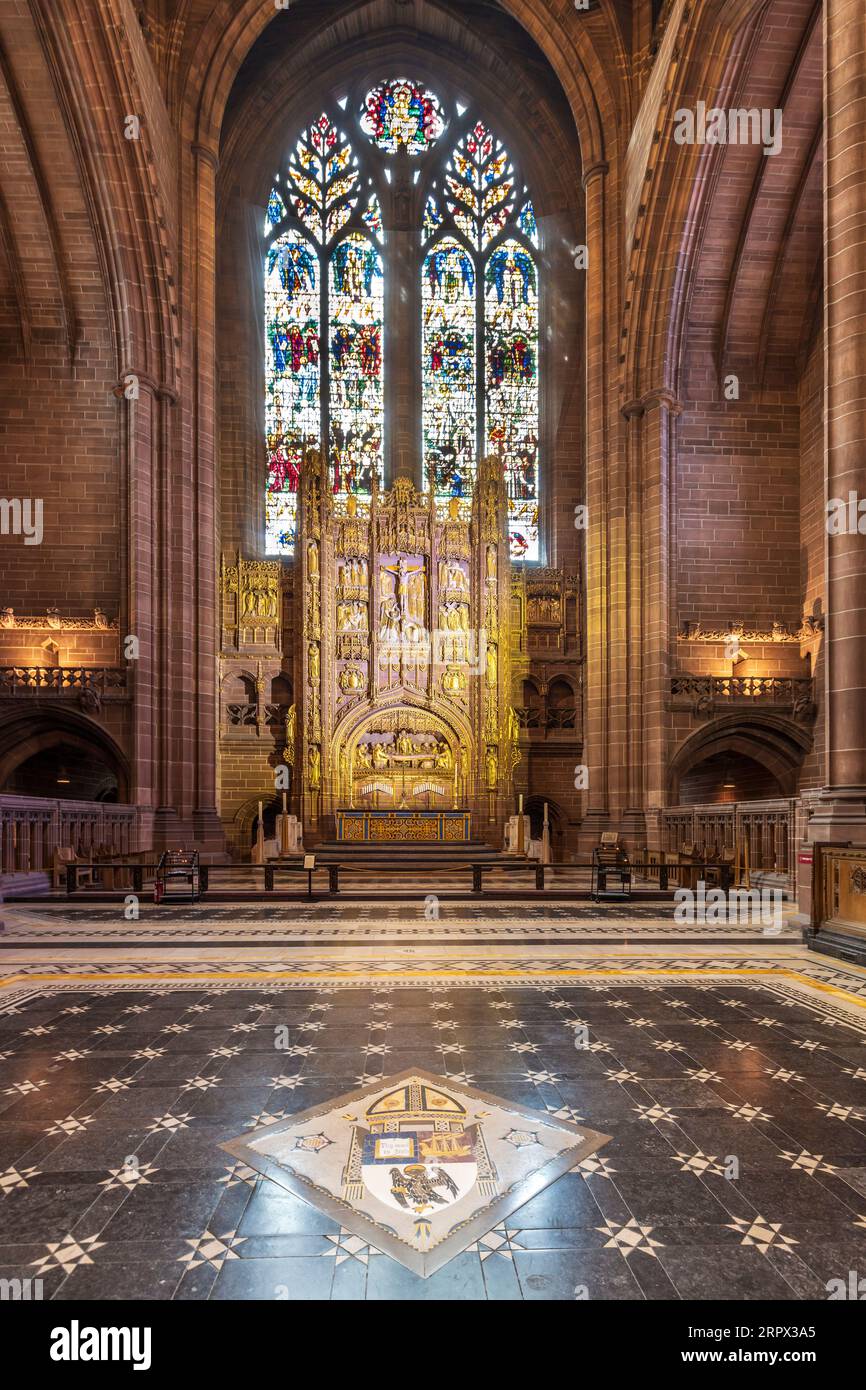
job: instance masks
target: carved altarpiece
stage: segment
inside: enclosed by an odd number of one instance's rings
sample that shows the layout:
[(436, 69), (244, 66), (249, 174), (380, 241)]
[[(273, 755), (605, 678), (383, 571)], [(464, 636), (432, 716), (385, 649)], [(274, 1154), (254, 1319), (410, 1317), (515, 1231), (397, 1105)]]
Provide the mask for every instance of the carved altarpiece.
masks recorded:
[(437, 501), (400, 476), (389, 491), (374, 491), (369, 502), (332, 494), (320, 456), (311, 452), (302, 473), (298, 554), (302, 639), (297, 645), (294, 689), (299, 695), (294, 796), (308, 844), (328, 834), (334, 812), (342, 808), (470, 809), (477, 832), (489, 837), (511, 810), (513, 770), (518, 758), (516, 717), (510, 702), (510, 569), (505, 488), (499, 459), (483, 461), (471, 500)]

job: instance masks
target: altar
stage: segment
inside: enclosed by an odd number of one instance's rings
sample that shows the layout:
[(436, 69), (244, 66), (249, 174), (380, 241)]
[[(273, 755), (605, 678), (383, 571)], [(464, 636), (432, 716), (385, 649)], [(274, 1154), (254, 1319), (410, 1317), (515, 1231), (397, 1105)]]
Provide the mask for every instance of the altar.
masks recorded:
[(336, 834), (338, 840), (350, 842), (399, 842), (408, 843), (431, 842), (467, 842), (470, 837), (470, 812), (466, 810), (360, 810), (349, 809), (336, 811)]
[(289, 710), (284, 757), (292, 772), (291, 809), (303, 824), (304, 844), (312, 848), (335, 825), (338, 840), (357, 843), (464, 843), (470, 838), (470, 821), (498, 844), (513, 800), (513, 775), (519, 755), (519, 724), (512, 704), (511, 639), (512, 607), (507, 498), (501, 460), (492, 454), (480, 462), (470, 497), (462, 498), (438, 493), (432, 472), (424, 494), (409, 475), (399, 474), (389, 489), (346, 495), (335, 491), (326, 461), (313, 449), (307, 455), (300, 480), (297, 597), (304, 630), (290, 682), (299, 699)]

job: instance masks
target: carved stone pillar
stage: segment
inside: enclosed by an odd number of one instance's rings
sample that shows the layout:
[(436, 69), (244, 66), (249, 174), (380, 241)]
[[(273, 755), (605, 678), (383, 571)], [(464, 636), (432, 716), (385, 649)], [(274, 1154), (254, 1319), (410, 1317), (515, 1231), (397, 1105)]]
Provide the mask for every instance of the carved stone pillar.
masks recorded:
[(628, 423), (627, 447), (628, 493), (626, 524), (628, 559), (628, 596), (627, 677), (629, 717), (627, 743), (627, 797), (622, 830), (632, 843), (646, 841), (645, 809), (666, 803), (668, 750), (666, 707), (669, 699), (672, 629), (670, 608), (671, 466), (676, 418), (682, 406), (666, 391), (657, 389), (628, 404), (622, 411)]
[[(130, 688), (134, 695), (134, 718), (132, 723), (130, 801), (154, 809), (160, 804), (164, 774), (159, 753), (160, 653), (157, 647), (157, 613), (159, 609), (159, 567), (157, 563), (158, 490), (157, 481), (159, 474), (154, 426), (155, 402), (152, 384), (130, 368), (120, 385), (126, 390), (123, 425), (127, 484), (126, 529), (127, 595), (125, 610), (120, 616), (121, 658), (127, 661)], [(136, 649), (131, 643), (127, 649), (127, 638), (134, 638), (137, 645), (137, 659), (127, 659)]]
[(393, 163), (393, 181), (384, 211), (390, 249), (386, 282), (385, 386), (386, 400), (385, 470), (384, 477), (386, 489), (399, 476), (410, 477), (418, 490), (426, 486), (417, 436), (421, 389), (420, 338), (417, 328), (421, 314), (419, 271), (420, 258), (419, 209), (417, 192), (412, 181), (412, 162), (406, 150), (400, 148)]
[(586, 647), (587, 677), (585, 753), (589, 781), (581, 837), (585, 844), (594, 844), (609, 821), (608, 770), (609, 701), (610, 690), (609, 565), (609, 491), (607, 409), (605, 262), (605, 191), (608, 166), (600, 162), (584, 173), (586, 232), (589, 263), (586, 296), (586, 499), (589, 517), (586, 535)]
[(193, 597), (191, 631), (194, 635), (193, 669), (187, 706), (194, 741), (193, 830), (198, 841), (218, 849), (225, 843), (216, 805), (217, 702), (219, 609), (218, 602), (218, 552), (216, 530), (216, 279), (215, 248), (217, 156), (211, 149), (196, 145), (196, 246), (193, 263), (196, 267), (196, 355), (194, 451), (189, 482), (190, 522), (190, 578)]
[[(824, 0), (825, 105), (825, 340), (825, 471), (828, 499), (866, 499), (866, 176), (866, 10), (862, 0)], [(826, 783), (821, 806), (809, 824), (813, 839), (866, 842), (866, 537), (856, 530), (826, 536), (827, 635), (826, 640)]]

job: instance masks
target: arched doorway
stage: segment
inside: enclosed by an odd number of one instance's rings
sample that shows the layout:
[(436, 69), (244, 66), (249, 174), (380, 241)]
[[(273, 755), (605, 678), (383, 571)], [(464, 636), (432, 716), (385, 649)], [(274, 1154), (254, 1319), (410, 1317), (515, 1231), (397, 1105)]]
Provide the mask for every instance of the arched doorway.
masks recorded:
[(67, 738), (57, 743), (32, 754), (17, 766), (7, 778), (3, 789), (6, 793), (25, 796), (114, 803), (118, 801), (118, 781), (116, 773), (100, 755), (91, 749), (83, 749)]
[(277, 822), (282, 809), (281, 797), (270, 792), (264, 792), (260, 797), (254, 796), (247, 798), (236, 811), (227, 836), (229, 851), (233, 858), (248, 862), (250, 855), (250, 851), (257, 839), (259, 819), (258, 809), (261, 803), (264, 840), (274, 840), (277, 836)]
[(40, 715), (21, 715), (0, 727), (0, 791), (10, 794), (57, 799), (123, 803), (129, 800), (129, 780), (126, 762), (116, 744), (106, 732), (69, 712), (59, 712)]
[(718, 752), (692, 766), (680, 779), (679, 804), (685, 805), (734, 802), (778, 798), (784, 794), (778, 775), (755, 759), (743, 753)]
[(744, 718), (731, 715), (714, 721), (688, 738), (677, 752), (671, 764), (669, 805), (761, 799), (796, 795), (799, 772), (805, 755), (811, 746), (811, 733), (793, 721), (779, 716), (755, 716)]
[(530, 818), (530, 839), (541, 841), (543, 830), (545, 804), (547, 808), (548, 824), (549, 829), (551, 862), (563, 862), (564, 850), (566, 819), (562, 810), (555, 802), (545, 801), (543, 797), (531, 797), (527, 800), (525, 809)]
[(422, 810), (447, 809), (456, 804), (466, 777), (467, 765), (461, 749), (461, 738), (440, 713), (412, 705), (401, 705), (366, 711), (362, 717), (337, 733), (339, 744), (337, 781), (334, 788), (335, 804), (378, 809), (397, 807)]

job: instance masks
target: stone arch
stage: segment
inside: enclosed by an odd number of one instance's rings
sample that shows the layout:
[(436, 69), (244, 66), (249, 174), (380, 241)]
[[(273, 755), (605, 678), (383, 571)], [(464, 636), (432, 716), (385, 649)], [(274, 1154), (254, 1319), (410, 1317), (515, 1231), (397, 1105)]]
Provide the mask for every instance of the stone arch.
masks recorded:
[(67, 710), (42, 710), (26, 712), (15, 716), (0, 725), (0, 788), (4, 787), (14, 772), (35, 755), (68, 745), (104, 765), (116, 777), (118, 802), (127, 802), (129, 798), (130, 774), (127, 759), (111, 735), (94, 722)]
[[(559, 16), (545, 0), (504, 0), (503, 7), (530, 36), (553, 68), (572, 109), (587, 168), (611, 159), (621, 121), (627, 123), (631, 101), (630, 85), (611, 76), (626, 72), (628, 66), (613, 0), (602, 0), (596, 9), (576, 19), (570, 5)], [(183, 95), (188, 139), (217, 153), (226, 109), (235, 79), (249, 52), (275, 18), (275, 11), (261, 5), (260, 0), (242, 0), (232, 7), (223, 6), (214, 14), (213, 39), (205, 29), (188, 70)], [(370, 21), (362, 12), (379, 8), (378, 0), (369, 0), (339, 15), (344, 42), (365, 31), (369, 42)], [(216, 26), (223, 17), (222, 29)]]
[(221, 694), (223, 701), (245, 699), (251, 702), (255, 702), (256, 696), (256, 677), (254, 673), (248, 670), (227, 671), (223, 677), (221, 685)]
[[(550, 109), (541, 112), (532, 130), (521, 121), (521, 95), (525, 102), (536, 85), (526, 78), (522, 91), (502, 92), (493, 74), (473, 66), (471, 57), (430, 50), (420, 35), (392, 37), (385, 32), (366, 36), (363, 44), (323, 51), (305, 69), (303, 80), (289, 81), (282, 66), (263, 75), (269, 101), (246, 99), (225, 137), (220, 160), (219, 190), (237, 189), (257, 206), (264, 206), (288, 138), (343, 90), (355, 93), (378, 80), (384, 72), (409, 70), (453, 104), (456, 93), (471, 91), (472, 105), (504, 142), (530, 187), (536, 210), (542, 218), (548, 205), (570, 204), (576, 213), (579, 203), (574, 193), (580, 176), (580, 155), (575, 153), (574, 142)], [(438, 155), (446, 156), (457, 138), (449, 128), (426, 162), (422, 178), (429, 177)], [(343, 118), (350, 141), (360, 151), (366, 147), (355, 129), (351, 107)], [(221, 236), (229, 200), (221, 195), (217, 212), (217, 234)]]
[[(665, 391), (678, 400), (691, 301), (700, 268), (709, 222), (718, 203), (714, 195), (723, 171), (726, 147), (677, 144), (674, 138), (674, 111), (703, 99), (709, 105), (739, 105), (737, 96), (761, 36), (759, 26), (772, 8), (773, 0), (709, 0), (697, 17), (688, 6), (682, 12), (669, 61), (670, 70), (653, 127), (648, 126), (645, 147), (630, 150), (629, 158), (634, 164), (643, 155), (646, 168), (640, 202), (627, 224), (627, 274), (634, 291), (627, 295), (622, 333), (624, 340), (624, 400), (639, 402), (650, 392)], [(658, 246), (672, 248), (661, 263), (657, 252)]]
[(777, 779), (783, 795), (795, 795), (800, 767), (812, 743), (810, 734), (791, 720), (779, 716), (739, 715), (732, 714), (718, 719), (692, 734), (681, 745), (671, 761), (668, 780), (669, 804), (678, 804), (680, 782), (686, 773), (717, 754), (742, 755), (757, 763)]
[(564, 855), (564, 845), (570, 817), (560, 803), (545, 796), (528, 796), (525, 805), (525, 813), (530, 816), (531, 837), (540, 839), (543, 826), (544, 805), (547, 803), (550, 838), (551, 858), (552, 862), (562, 862)]
[[(539, 268), (539, 524), (545, 552), (555, 554), (562, 510), (557, 500), (568, 485), (561, 470), (572, 443), (566, 420), (579, 430), (583, 407), (565, 362), (580, 353), (586, 305), (582, 277), (575, 277), (569, 247), (585, 240), (581, 160), (572, 112), (548, 69), (543, 82), (532, 63), (524, 73), (504, 46), (496, 65), (470, 24), (459, 32), (428, 6), (411, 16), (418, 29), (394, 28), (392, 11), (368, 5), (369, 32), (334, 35), (327, 24), (303, 45), (303, 70), (285, 60), (285, 33), (274, 32), (274, 53), (257, 46), (240, 72), (221, 133), (219, 168), (215, 181), (216, 309), (219, 335), (237, 345), (220, 378), (215, 406), (220, 420), (242, 422), (223, 458), (223, 539), (257, 552), (265, 532), (264, 464), (259, 446), (267, 364), (261, 323), (264, 210), (273, 179), (292, 140), (319, 111), (330, 111), (374, 181), (382, 175), (356, 124), (359, 94), (389, 71), (409, 71), (442, 96), (454, 122), (420, 163), (418, 188), (409, 197), (411, 222), (421, 223), (426, 181), (441, 178), (441, 165), (458, 139), (461, 101), (492, 128), (508, 149), (521, 183), (526, 182), (536, 211), (541, 245), (534, 254)], [(389, 297), (388, 284), (396, 282), (393, 240), (386, 239), (381, 251), (385, 265), (385, 353), (410, 330), (421, 306)], [(386, 362), (384, 375), (386, 460), (397, 456), (387, 444), (404, 409), (414, 417), (420, 411), (423, 389), (420, 362), (413, 363), (399, 412), (392, 394), (398, 374)], [(419, 292), (419, 266), (411, 293)], [(562, 353), (551, 344), (567, 341)], [(347, 97), (342, 113), (335, 103)]]
[(286, 671), (280, 671), (270, 678), (270, 699), (273, 704), (280, 704), (291, 705), (294, 698), (294, 689), (291, 677)]
[(281, 810), (281, 798), (271, 787), (264, 788), (261, 793), (247, 797), (237, 808), (233, 816), (231, 841), (234, 847), (242, 853), (246, 852), (254, 841), (259, 802), (262, 802), (266, 838), (272, 838), (275, 832), (276, 819)]
[(361, 736), (370, 724), (384, 716), (404, 711), (422, 714), (438, 726), (449, 748), (452, 769), (459, 768), (461, 748), (471, 748), (473, 742), (471, 728), (465, 717), (455, 708), (450, 706), (431, 709), (426, 702), (402, 692), (393, 698), (374, 704), (366, 700), (353, 706), (344, 715), (335, 728), (332, 746), (333, 756), (338, 762), (343, 754), (348, 758), (353, 755)]

